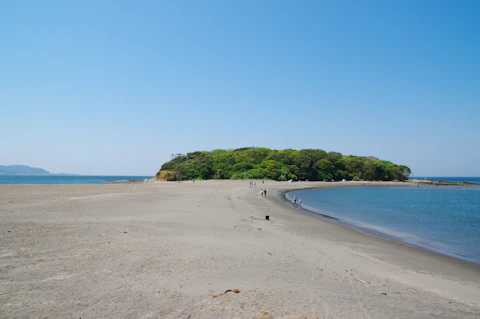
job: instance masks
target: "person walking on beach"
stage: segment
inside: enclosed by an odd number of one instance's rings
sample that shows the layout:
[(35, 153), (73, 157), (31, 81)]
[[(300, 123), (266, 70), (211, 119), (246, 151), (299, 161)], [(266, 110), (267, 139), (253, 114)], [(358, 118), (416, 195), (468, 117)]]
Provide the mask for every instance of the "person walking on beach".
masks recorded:
[(265, 189), (263, 190), (264, 196), (265, 199), (267, 196), (267, 190)]
[(297, 202), (297, 197), (295, 194), (293, 200), (294, 204), (298, 203)]
[(261, 196), (262, 198), (264, 195), (264, 191), (262, 188), (260, 192)]

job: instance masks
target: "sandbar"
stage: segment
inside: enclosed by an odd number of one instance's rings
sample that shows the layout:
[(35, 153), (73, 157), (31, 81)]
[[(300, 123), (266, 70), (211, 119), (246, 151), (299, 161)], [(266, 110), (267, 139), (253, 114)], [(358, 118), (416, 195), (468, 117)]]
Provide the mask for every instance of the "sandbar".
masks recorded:
[[(160, 182), (90, 185), (0, 185), (0, 318), (264, 318), (480, 318), (480, 266), (471, 263), (377, 236), (308, 214), (282, 202), (277, 194), (288, 189), (357, 186), (366, 183), (281, 182), (257, 181), (257, 187), (249, 187), (249, 181), (199, 181), (193, 182)], [(260, 187), (269, 190), (267, 199), (260, 197)], [(393, 183), (367, 183), (367, 185), (397, 185)]]

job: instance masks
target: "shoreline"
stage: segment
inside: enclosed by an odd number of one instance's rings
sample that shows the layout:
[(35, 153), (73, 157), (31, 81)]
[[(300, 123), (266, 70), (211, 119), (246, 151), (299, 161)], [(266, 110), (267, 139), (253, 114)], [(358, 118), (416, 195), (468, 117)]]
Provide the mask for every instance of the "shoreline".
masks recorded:
[[(291, 208), (296, 209), (317, 217), (331, 220), (337, 223), (351, 228), (357, 230), (386, 239), (396, 241), (396, 242), (408, 245), (431, 252), (446, 256), (471, 263), (480, 267), (480, 261), (445, 250), (433, 247), (415, 240), (404, 237), (398, 236), (366, 227), (363, 227), (328, 214), (317, 212), (299, 204), (297, 206), (293, 205), (293, 201), (287, 198), (287, 194), (294, 191), (312, 189), (332, 188), (355, 187), (414, 187), (414, 185), (376, 185), (350, 185), (331, 187), (314, 187), (308, 188), (283, 190), (278, 193), (278, 199)], [(446, 185), (449, 186), (457, 186), (455, 185)]]
[[(417, 318), (474, 318), (480, 315), (480, 266), (368, 233), (290, 207), (277, 198), (277, 193), (293, 188), (326, 187), (333, 183), (315, 183), (257, 182), (257, 188), (250, 188), (247, 181), (200, 181), (176, 183), (166, 182), (72, 185), (0, 185), (0, 309), (2, 317), (103, 318), (123, 317), (142, 318), (273, 318), (407, 318), (413, 315)], [(228, 289), (239, 289), (240, 293), (229, 293), (217, 298), (211, 297)], [(259, 197), (260, 187), (268, 190), (268, 198)]]
[[(401, 269), (411, 269), (419, 273), (430, 273), (432, 264), (443, 265), (437, 271), (436, 276), (448, 278), (454, 274), (458, 274), (470, 272), (477, 273), (476, 277), (480, 276), (480, 264), (467, 260), (445, 254), (406, 242), (404, 242), (384, 236), (359, 228), (355, 227), (336, 218), (325, 214), (320, 216), (305, 209), (298, 209), (292, 206), (290, 201), (281, 197), (281, 193), (285, 194), (291, 191), (309, 189), (352, 187), (399, 186), (408, 186), (403, 183), (389, 182), (372, 182), (368, 185), (357, 185), (361, 182), (355, 182), (358, 184), (340, 185), (331, 186), (327, 183), (311, 187), (305, 185), (295, 188), (290, 187), (279, 190), (275, 199), (279, 205), (283, 206), (295, 216), (303, 216), (309, 219), (313, 225), (315, 220), (334, 225), (332, 228), (340, 228), (346, 231), (342, 235), (348, 234), (352, 238), (356, 238), (348, 244), (355, 246), (360, 242), (376, 241), (381, 246), (385, 245), (385, 249), (382, 249), (382, 259), (381, 263), (386, 263)], [(347, 244), (346, 238), (341, 238), (340, 243)], [(372, 254), (372, 250), (368, 248), (368, 255)], [(457, 266), (461, 269), (454, 270)], [(377, 258), (373, 259), (380, 262)], [(478, 279), (475, 281), (480, 284)], [(415, 185), (407, 185), (412, 187)]]

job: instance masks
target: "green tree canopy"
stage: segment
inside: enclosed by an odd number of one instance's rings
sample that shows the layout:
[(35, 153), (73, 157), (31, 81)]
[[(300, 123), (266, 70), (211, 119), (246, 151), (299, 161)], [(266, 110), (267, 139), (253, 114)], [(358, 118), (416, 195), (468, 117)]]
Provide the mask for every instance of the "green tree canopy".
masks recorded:
[(166, 180), (213, 179), (262, 179), (283, 180), (298, 179), (303, 180), (308, 179), (313, 181), (320, 180), (353, 180), (396, 180), (403, 181), (409, 178), (410, 170), (407, 166), (394, 164), (389, 161), (380, 160), (374, 157), (346, 156), (338, 152), (327, 152), (320, 149), (288, 150), (272, 150), (265, 148), (246, 147), (233, 150), (229, 149), (219, 149), (212, 151), (197, 151), (177, 156), (170, 161), (163, 164), (155, 178)]

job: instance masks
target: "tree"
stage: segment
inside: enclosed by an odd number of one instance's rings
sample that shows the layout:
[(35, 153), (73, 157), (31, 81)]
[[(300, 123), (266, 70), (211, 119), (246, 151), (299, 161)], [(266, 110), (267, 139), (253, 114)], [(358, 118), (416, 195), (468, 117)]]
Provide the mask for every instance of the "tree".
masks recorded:
[(286, 169), (284, 165), (280, 162), (272, 160), (264, 160), (260, 166), (264, 169), (265, 175), (268, 179), (278, 180), (279, 177), (283, 175), (288, 174), (288, 169)]
[(315, 163), (316, 175), (316, 179), (320, 179), (325, 181), (333, 178), (335, 167), (327, 158), (323, 158)]

